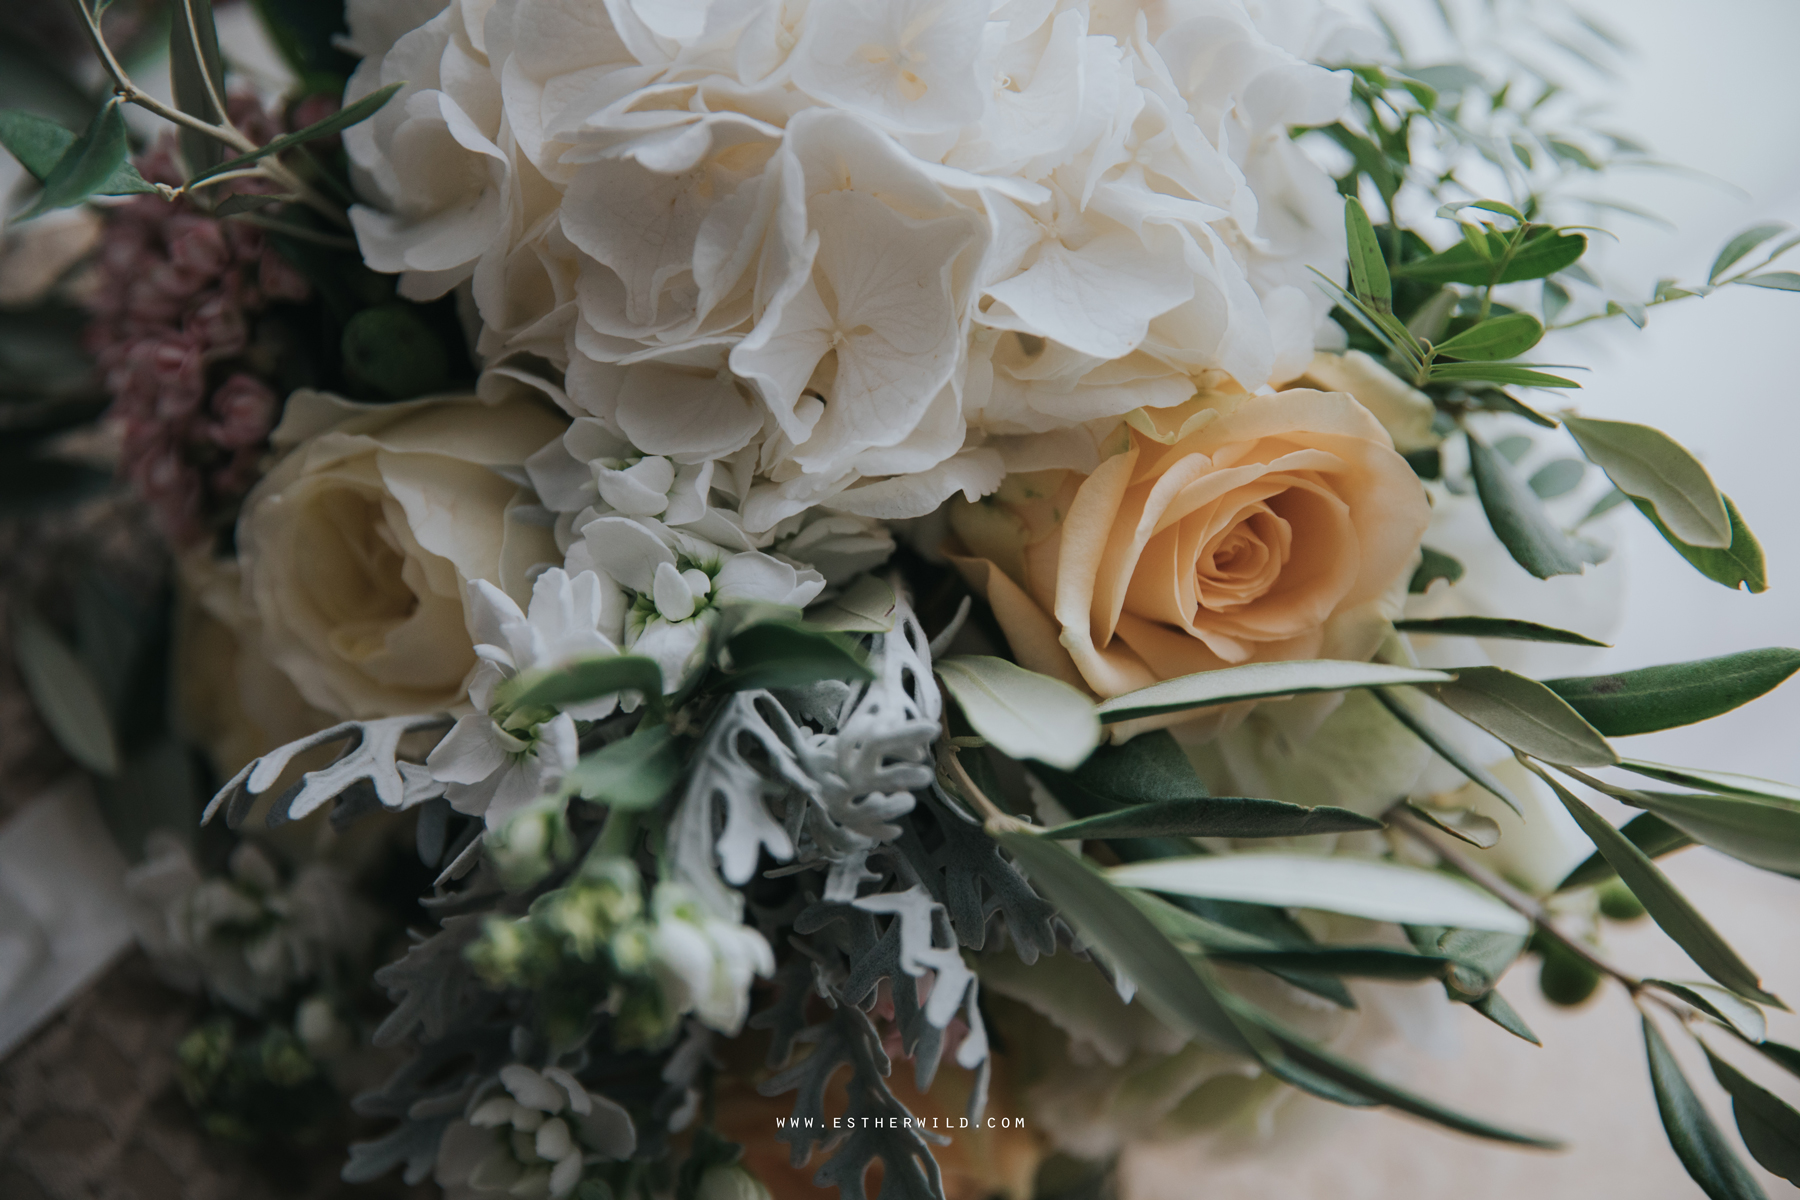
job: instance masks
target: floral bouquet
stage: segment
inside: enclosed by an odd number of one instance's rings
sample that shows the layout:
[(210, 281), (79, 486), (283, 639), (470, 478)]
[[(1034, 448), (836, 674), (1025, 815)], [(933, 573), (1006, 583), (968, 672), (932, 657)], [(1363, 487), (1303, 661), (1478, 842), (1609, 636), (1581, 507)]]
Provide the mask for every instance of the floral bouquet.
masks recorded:
[[(1161, 1195), (1148, 1158), (1275, 1145), (1327, 1105), (1391, 1108), (1480, 1139), (1550, 1147), (1525, 1114), (1463, 1114), (1393, 1076), (1381, 1053), (1469, 1008), (1527, 1043), (1539, 1040), (1497, 986), (1527, 956), (1547, 997), (1571, 1005), (1614, 983), (1637, 1003), (1657, 1106), (1676, 1155), (1709, 1197), (1763, 1196), (1745, 1158), (1800, 1184), (1800, 1115), (1763, 1082), (1800, 1071), (1800, 1051), (1766, 1039), (1763, 1009), (1786, 1007), (1668, 880), (1656, 859), (1700, 842), (1757, 869), (1800, 876), (1800, 788), (1629, 757), (1613, 740), (1717, 717), (1781, 685), (1800, 657), (1779, 647), (1616, 674), (1581, 674), (1617, 611), (1616, 521), (1647, 520), (1701, 574), (1728, 588), (1766, 589), (1758, 541), (1699, 461), (1657, 429), (1548, 407), (1574, 380), (1529, 357), (1548, 332), (1739, 286), (1800, 290), (1775, 260), (1800, 240), (1771, 224), (1731, 239), (1705, 281), (1622, 300), (1597, 275), (1567, 187), (1642, 151), (1580, 124), (1517, 60), (1418, 65), (1374, 24), (1307, 0), (349, 0), (260, 0), (251, 23), (288, 64), (284, 91), (240, 69), (207, 0), (166, 4), (169, 89), (141, 84), (154, 10), (75, 0), (107, 97), (66, 123), (27, 109), (0, 113), (0, 139), (38, 185), (17, 229), (89, 230), (32, 316), (44, 369), (8, 382), (14, 492), (74, 500), (98, 484), (66, 448), (88, 421), (168, 543), (175, 599), (116, 598), (114, 624), (19, 616), (13, 646), (45, 720), (123, 814), (147, 949), (212, 1011), (180, 1044), (183, 1090), (209, 1133), (253, 1146), (326, 1135), (348, 1181), (433, 1180), (452, 1196), (714, 1200), (811, 1194), (944, 1200)], [(1642, 978), (1606, 956), (1604, 923), (1649, 916), (1693, 959), (1692, 981)], [(121, 658), (166, 665), (171, 687), (133, 690)], [(1714, 1079), (1689, 1079), (1668, 1045), (1697, 1038)], [(1728, 1092), (1742, 1147), (1698, 1097)], [(1596, 793), (1639, 811), (1621, 829), (1589, 803)]]

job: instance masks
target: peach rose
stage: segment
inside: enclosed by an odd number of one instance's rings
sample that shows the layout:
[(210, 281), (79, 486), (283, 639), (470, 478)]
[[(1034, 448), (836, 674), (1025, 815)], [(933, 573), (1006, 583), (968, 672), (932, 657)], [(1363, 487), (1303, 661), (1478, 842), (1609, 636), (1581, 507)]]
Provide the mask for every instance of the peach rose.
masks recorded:
[[(1109, 697), (1182, 675), (1253, 662), (1318, 658), (1367, 659), (1375, 652), (1400, 601), (1430, 515), (1425, 491), (1378, 421), (1348, 394), (1297, 389), (1268, 395), (1204, 393), (1170, 410), (1141, 410), (1116, 430), (1094, 472), (1050, 471), (1011, 476), (996, 495), (953, 509), (951, 525), (972, 557), (956, 560), (972, 586), (988, 599), (1020, 664)], [(1200, 719), (1183, 713), (1135, 724), (1137, 729), (1179, 724), (1194, 737), (1210, 736), (1232, 722), (1229, 712)]]

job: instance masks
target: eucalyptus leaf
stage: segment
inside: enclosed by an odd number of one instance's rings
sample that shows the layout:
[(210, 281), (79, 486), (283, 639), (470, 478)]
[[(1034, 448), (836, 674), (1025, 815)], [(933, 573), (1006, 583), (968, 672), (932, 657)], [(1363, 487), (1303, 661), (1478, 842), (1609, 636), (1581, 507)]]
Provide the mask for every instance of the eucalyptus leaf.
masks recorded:
[(1330, 806), (1311, 807), (1266, 799), (1234, 797), (1205, 797), (1150, 803), (1049, 828), (1043, 835), (1056, 840), (1076, 840), (1175, 836), (1240, 838), (1293, 837), (1332, 833), (1378, 830), (1383, 827), (1380, 821), (1349, 810)]
[(1066, 770), (1079, 766), (1099, 744), (1101, 729), (1092, 702), (1070, 685), (996, 657), (965, 655), (937, 660), (935, 670), (973, 728), (998, 750), (1015, 759), (1032, 759)]
[(1652, 505), (1663, 525), (1688, 544), (1701, 548), (1726, 549), (1732, 544), (1731, 521), (1719, 491), (1704, 467), (1678, 442), (1650, 426), (1566, 415), (1563, 422), (1586, 456), (1602, 468), (1624, 494)]
[(1519, 479), (1508, 462), (1472, 432), (1466, 434), (1472, 472), (1478, 495), (1490, 526), (1516, 562), (1541, 580), (1558, 575), (1581, 574), (1588, 563), (1599, 561), (1592, 549), (1565, 534), (1549, 516), (1538, 497)]
[(1727, 1143), (1682, 1072), (1659, 1031), (1647, 1015), (1642, 1018), (1643, 1033), (1655, 1100), (1669, 1141), (1686, 1170), (1711, 1200), (1767, 1200), (1766, 1195)]
[(1631, 759), (1622, 759), (1619, 765), (1625, 770), (1660, 781), (1717, 793), (1764, 797), (1800, 803), (1800, 786), (1733, 773), (1672, 766)]
[(1608, 644), (1577, 633), (1523, 620), (1472, 616), (1426, 619), (1404, 619), (1393, 622), (1395, 629), (1402, 632), (1443, 636), (1456, 636), (1534, 641), (1606, 648)]
[(635, 691), (653, 706), (661, 703), (663, 683), (660, 665), (653, 659), (628, 654), (584, 659), (555, 669), (526, 672), (502, 684), (497, 691), (497, 699), (509, 710), (582, 704), (612, 694)]
[(1248, 664), (1175, 678), (1105, 700), (1096, 709), (1102, 722), (1110, 723), (1247, 700), (1405, 684), (1448, 682), (1452, 677), (1442, 672), (1383, 664), (1333, 660), (1304, 660)]
[[(1683, 831), (1651, 813), (1646, 812), (1632, 818), (1618, 831), (1648, 857), (1655, 859), (1696, 844), (1695, 840)], [(1601, 883), (1617, 874), (1604, 855), (1596, 851), (1564, 877), (1555, 890), (1560, 892)]]
[(994, 835), (1031, 880), (1073, 925), (1085, 946), (1130, 980), (1149, 1009), (1169, 1025), (1213, 1045), (1261, 1058), (1260, 1044), (1222, 1004), (1215, 984), (1204, 967), (1187, 959), (1131, 900), (1081, 859), (1064, 848), (1030, 833), (1002, 832)]
[[(75, 133), (42, 116), (23, 110), (0, 110), (0, 142), (40, 184), (46, 181), (63, 155), (78, 138)], [(158, 192), (156, 187), (145, 180), (133, 165), (124, 160), (92, 193), (99, 195), (126, 195)]]
[(1489, 361), (1514, 358), (1535, 346), (1543, 336), (1543, 327), (1535, 317), (1524, 313), (1514, 313), (1484, 321), (1435, 346), (1434, 350), (1440, 356), (1467, 361)]
[(38, 615), (25, 609), (16, 615), (13, 626), (13, 651), (15, 663), (41, 718), (64, 750), (82, 766), (104, 776), (114, 776), (119, 768), (119, 751), (100, 688), (75, 654)]
[(1523, 808), (1509, 790), (1482, 765), (1469, 758), (1449, 739), (1440, 735), (1423, 716), (1407, 707), (1404, 694), (1386, 689), (1375, 689), (1374, 693), (1379, 702), (1397, 719), (1438, 755), (1472, 781), (1497, 798), (1522, 817)]
[(652, 807), (668, 794), (682, 768), (668, 725), (641, 725), (629, 736), (584, 756), (564, 777), (561, 791), (619, 809), (634, 810)]
[(1763, 1041), (1767, 1033), (1766, 1019), (1758, 1007), (1728, 990), (1709, 983), (1672, 981), (1646, 978), (1644, 984), (1667, 992), (1731, 1029), (1752, 1043)]
[(402, 81), (386, 85), (323, 119), (294, 132), (279, 136), (253, 151), (219, 163), (199, 173), (191, 182), (198, 182), (226, 172), (242, 168), (267, 156), (276, 155), (306, 142), (333, 135), (370, 117), (407, 84)]
[(1800, 668), (1800, 650), (1776, 647), (1675, 664), (1663, 665), (1609, 675), (1547, 680), (1544, 685), (1563, 699), (1597, 729), (1609, 736), (1631, 736), (1691, 724), (1724, 714), (1775, 689)]
[(1733, 1115), (1744, 1143), (1754, 1159), (1767, 1170), (1800, 1187), (1800, 1112), (1744, 1075), (1719, 1057), (1702, 1041), (1702, 1046), (1716, 1080), (1732, 1097)]
[(1543, 684), (1497, 667), (1460, 668), (1455, 681), (1433, 687), (1432, 694), (1449, 708), (1517, 750), (1547, 762), (1574, 767), (1614, 765), (1619, 758), (1597, 730), (1555, 692)]
[(1631, 501), (1676, 551), (1704, 576), (1733, 590), (1741, 587), (1753, 594), (1764, 592), (1768, 588), (1764, 555), (1760, 544), (1729, 497), (1722, 496), (1732, 526), (1732, 538), (1729, 547), (1722, 550), (1691, 545), (1683, 541), (1662, 523), (1652, 506), (1635, 499)]
[(1579, 825), (1659, 926), (1713, 979), (1745, 998), (1786, 1008), (1778, 998), (1762, 990), (1758, 976), (1719, 935), (1646, 854), (1597, 813), (1545, 772), (1538, 771)]
[(1780, 235), (1790, 227), (1786, 224), (1777, 222), (1753, 227), (1735, 236), (1723, 247), (1710, 268), (1708, 278), (1709, 283), (1717, 284), (1723, 274), (1757, 247)]
[(875, 677), (854, 643), (847, 635), (815, 629), (799, 623), (760, 622), (735, 633), (727, 643), (733, 669), (726, 679), (733, 689), (800, 687), (826, 679), (867, 682)]
[(1352, 197), (1345, 202), (1345, 219), (1350, 279), (1355, 296), (1381, 313), (1392, 312), (1392, 286), (1384, 255), (1370, 220), (1359, 201)]
[(1626, 800), (1664, 819), (1701, 843), (1761, 869), (1800, 878), (1800, 803), (1766, 798), (1639, 790)]
[[(1401, 278), (1424, 283), (1441, 284), (1458, 283), (1470, 286), (1487, 286), (1490, 282), (1507, 283), (1547, 277), (1571, 266), (1585, 254), (1587, 242), (1584, 235), (1534, 227), (1497, 280), (1493, 280), (1493, 267), (1464, 242), (1437, 254), (1396, 267), (1394, 274)], [(1504, 235), (1490, 234), (1490, 244), (1497, 239), (1504, 245)]]
[(1521, 933), (1530, 927), (1525, 918), (1486, 892), (1451, 875), (1401, 863), (1380, 860), (1291, 853), (1246, 852), (1227, 855), (1160, 859), (1111, 868), (1106, 874), (1115, 884), (1158, 892), (1345, 913), (1374, 920), (1414, 924), (1430, 924)]
[(109, 184), (121, 167), (126, 165), (127, 132), (119, 101), (115, 99), (104, 105), (83, 134), (72, 140), (44, 179), (42, 189), (35, 201), (18, 219), (25, 220), (47, 212), (81, 203)]

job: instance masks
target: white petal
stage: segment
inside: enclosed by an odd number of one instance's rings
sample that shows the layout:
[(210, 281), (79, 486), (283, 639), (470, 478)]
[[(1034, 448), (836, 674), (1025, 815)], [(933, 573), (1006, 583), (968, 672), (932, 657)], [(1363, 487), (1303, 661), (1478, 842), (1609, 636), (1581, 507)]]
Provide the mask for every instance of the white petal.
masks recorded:
[(658, 565), (653, 584), (653, 596), (657, 609), (664, 619), (673, 622), (683, 621), (694, 613), (696, 605), (695, 596), (684, 576), (672, 563), (665, 562)]
[(426, 764), (434, 779), (444, 782), (474, 784), (487, 779), (507, 764), (506, 750), (493, 719), (482, 711), (460, 717), (451, 730), (428, 755)]
[(659, 564), (674, 565), (675, 556), (659, 537), (643, 524), (623, 517), (601, 517), (582, 528), (583, 536), (595, 565), (626, 588), (639, 593), (650, 593)]

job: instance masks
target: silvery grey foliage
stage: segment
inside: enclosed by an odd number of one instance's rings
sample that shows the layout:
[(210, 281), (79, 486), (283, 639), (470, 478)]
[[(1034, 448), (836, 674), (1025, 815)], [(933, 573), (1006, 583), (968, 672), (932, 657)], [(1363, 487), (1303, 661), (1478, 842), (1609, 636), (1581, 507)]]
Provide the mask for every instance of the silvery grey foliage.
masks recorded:
[(400, 759), (401, 742), (408, 734), (450, 727), (451, 719), (443, 714), (417, 714), (366, 721), (347, 721), (287, 744), (248, 763), (215, 794), (203, 814), (203, 822), (211, 820), (223, 807), (228, 825), (234, 828), (241, 823), (259, 797), (275, 785), (294, 758), (308, 750), (342, 741), (348, 743), (330, 766), (304, 774), (301, 780), (276, 800), (268, 816), (269, 826), (304, 818), (331, 800), (352, 803), (366, 791), (381, 807), (399, 811), (443, 794), (445, 785), (432, 779), (423, 766)]

